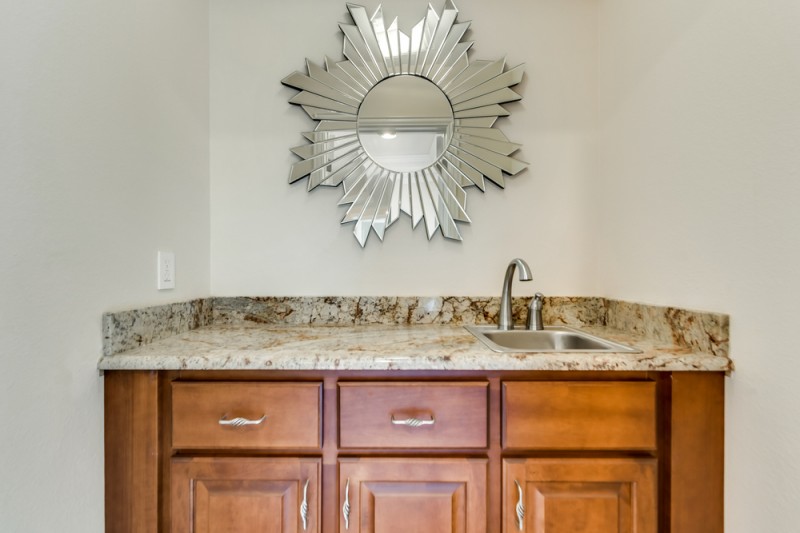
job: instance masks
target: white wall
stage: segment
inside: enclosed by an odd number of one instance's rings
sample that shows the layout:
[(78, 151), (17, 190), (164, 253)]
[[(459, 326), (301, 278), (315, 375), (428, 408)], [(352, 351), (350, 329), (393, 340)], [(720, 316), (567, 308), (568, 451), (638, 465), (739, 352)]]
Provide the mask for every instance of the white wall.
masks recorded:
[(672, 0), (663, 3), (634, 0), (599, 0), (599, 178), (591, 192), (602, 208), (603, 223), (596, 232), (597, 274), (606, 296), (730, 313), (732, 322), (731, 348), (737, 369), (727, 383), (726, 444), (726, 532), (797, 531), (800, 495), (800, 402), (795, 381), (800, 372), (800, 359), (793, 334), (798, 322), (797, 299), (800, 289), (797, 266), (800, 261), (800, 104), (800, 4), (793, 0), (760, 3), (747, 0)]
[[(349, 20), (344, 2), (299, 0), (282, 4), (280, 10), (264, 0), (211, 0), (211, 145), (212, 293), (216, 295), (493, 295), (499, 292), (506, 263), (517, 255), (529, 260), (535, 282), (517, 286), (519, 294), (531, 294), (537, 289), (549, 294), (585, 294), (595, 292), (587, 275), (587, 228), (596, 222), (586, 218), (586, 186), (595, 174), (594, 128), (596, 103), (596, 6), (594, 0), (506, 0), (500, 4), (476, 0), (457, 1), (460, 21), (474, 21), (467, 39), (474, 40), (472, 59), (495, 59), (506, 56), (509, 67), (526, 62), (526, 77), (517, 88), (525, 98), (507, 106), (513, 115), (497, 123), (512, 141), (524, 144), (517, 157), (532, 163), (529, 170), (507, 181), (506, 191), (489, 184), (485, 194), (474, 188), (469, 189), (468, 212), (474, 223), (460, 226), (465, 241), (458, 243), (436, 236), (429, 243), (422, 227), (412, 232), (410, 221), (405, 215), (388, 230), (383, 244), (373, 233), (363, 251), (352, 234), (353, 224), (339, 225), (347, 208), (337, 206), (342, 190), (321, 187), (308, 193), (305, 180), (290, 186), (287, 180), (290, 165), (297, 160), (288, 149), (306, 143), (299, 133), (317, 125), (300, 108), (287, 103), (297, 91), (280, 85), (280, 80), (296, 70), (305, 71), (305, 57), (321, 65), (325, 55), (341, 61), (342, 35), (336, 23)], [(385, 18), (401, 17), (401, 29), (408, 31), (425, 14), (427, 0), (385, 3)], [(363, 1), (370, 12), (379, 4)]]
[[(0, 530), (7, 532), (103, 532), (102, 381), (95, 367), (101, 352), (101, 316), (102, 312), (207, 296), (209, 283), (208, 144), (208, 4), (191, 0), (112, 2), (97, 0), (46, 1), (0, 2), (0, 363)], [(175, 251), (178, 271), (176, 290), (160, 294), (155, 289), (155, 257), (159, 246)]]

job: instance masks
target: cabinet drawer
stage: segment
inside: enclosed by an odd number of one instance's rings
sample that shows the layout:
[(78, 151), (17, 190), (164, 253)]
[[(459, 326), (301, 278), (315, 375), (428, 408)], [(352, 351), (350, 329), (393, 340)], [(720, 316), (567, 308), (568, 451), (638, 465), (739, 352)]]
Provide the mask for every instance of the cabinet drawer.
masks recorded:
[(383, 382), (379, 383), (340, 383), (340, 447), (345, 448), (479, 448), (487, 447), (487, 406), (488, 384), (484, 382), (433, 383), (425, 382)]
[(654, 382), (504, 382), (503, 387), (503, 447), (509, 449), (590, 450), (656, 450), (656, 388)]
[[(321, 383), (314, 383), (190, 382), (173, 382), (172, 387), (172, 444), (174, 449), (219, 449), (306, 448), (318, 448), (321, 444), (320, 402), (321, 396)], [(248, 421), (246, 425), (237, 424), (237, 417), (240, 423)]]

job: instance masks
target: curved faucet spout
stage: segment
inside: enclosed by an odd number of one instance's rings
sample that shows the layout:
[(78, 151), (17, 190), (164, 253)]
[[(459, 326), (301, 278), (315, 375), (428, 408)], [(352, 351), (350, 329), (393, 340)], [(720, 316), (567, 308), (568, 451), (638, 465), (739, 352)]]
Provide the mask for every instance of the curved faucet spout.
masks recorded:
[(511, 294), (514, 270), (518, 268), (520, 281), (530, 281), (532, 278), (530, 268), (524, 260), (519, 258), (514, 258), (509, 264), (506, 271), (501, 296), (500, 307), (500, 311), (498, 319), (498, 329), (503, 330), (509, 330), (514, 328), (512, 315)]

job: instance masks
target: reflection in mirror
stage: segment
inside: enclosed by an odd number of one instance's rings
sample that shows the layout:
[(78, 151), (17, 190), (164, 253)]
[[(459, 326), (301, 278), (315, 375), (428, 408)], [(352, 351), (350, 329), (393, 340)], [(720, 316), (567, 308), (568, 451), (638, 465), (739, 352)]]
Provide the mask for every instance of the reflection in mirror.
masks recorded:
[(438, 231), (447, 239), (462, 240), (457, 224), (471, 222), (466, 212), (466, 188), (474, 186), (484, 191), (488, 180), (504, 188), (506, 175), (516, 175), (528, 164), (510, 156), (522, 146), (511, 142), (494, 124), (497, 119), (511, 113), (501, 105), (522, 99), (511, 87), (522, 81), (523, 65), (506, 70), (505, 60), (471, 62), (467, 54), (473, 43), (460, 41), (471, 24), (456, 22), (458, 11), (451, 0), (447, 0), (440, 14), (429, 4), (424, 17), (414, 26), (410, 35), (401, 32), (396, 18), (387, 25), (380, 7), (370, 16), (362, 5), (346, 4), (353, 23), (342, 23), (344, 61), (337, 62), (326, 56), (322, 67), (306, 59), (307, 73), (295, 71), (281, 82), (300, 91), (288, 101), (301, 107), (310, 118), (318, 122), (314, 130), (301, 133), (309, 143), (290, 148), (301, 160), (291, 165), (289, 183), (306, 178), (309, 191), (319, 186), (343, 187), (340, 205), (349, 205), (341, 223), (354, 223), (353, 233), (362, 247), (373, 232), (383, 241), (385, 231), (404, 214), (408, 215), (414, 228), (422, 224), (429, 239)]
[(363, 101), (358, 112), (357, 127), (358, 138), (369, 157), (385, 169), (400, 172), (420, 171), (434, 164), (444, 153), (452, 138), (454, 117), (452, 109), (446, 95), (433, 83), (423, 78), (409, 75), (389, 77), (372, 88)]

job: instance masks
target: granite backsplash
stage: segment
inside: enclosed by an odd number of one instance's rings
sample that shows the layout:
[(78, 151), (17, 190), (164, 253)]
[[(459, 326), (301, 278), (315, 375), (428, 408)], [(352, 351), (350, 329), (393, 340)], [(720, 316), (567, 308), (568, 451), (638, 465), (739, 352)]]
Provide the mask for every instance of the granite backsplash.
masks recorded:
[[(447, 296), (443, 297), (215, 297), (103, 315), (103, 354), (107, 356), (119, 353), (180, 333), (212, 324), (258, 323), (291, 325), (342, 326), (381, 324), (448, 324), (452, 325), (496, 323), (499, 310), (499, 297), (482, 297)], [(727, 357), (729, 344), (729, 320), (728, 315), (641, 304), (596, 297), (546, 297), (543, 312), (545, 325), (602, 326), (643, 335), (698, 352)], [(515, 323), (524, 324), (530, 298), (514, 298), (511, 302)]]

